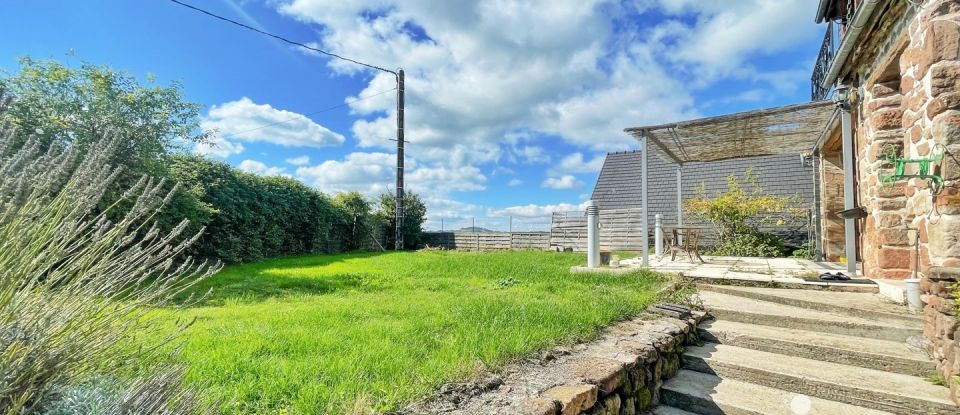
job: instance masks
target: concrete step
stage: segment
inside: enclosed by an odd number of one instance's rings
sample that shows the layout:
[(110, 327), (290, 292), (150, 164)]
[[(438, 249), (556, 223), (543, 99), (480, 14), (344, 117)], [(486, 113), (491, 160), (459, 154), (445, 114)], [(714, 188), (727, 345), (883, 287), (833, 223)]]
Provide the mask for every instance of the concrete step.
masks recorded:
[(675, 408), (702, 415), (787, 415), (806, 414), (829, 415), (889, 415), (888, 412), (875, 410), (790, 392), (774, 388), (689, 370), (680, 370), (676, 376), (665, 382), (661, 389), (661, 402)]
[(699, 415), (697, 414), (682, 410), (674, 407), (668, 406), (661, 404), (653, 409), (652, 414), (655, 415)]
[(905, 342), (897, 342), (818, 332), (766, 326), (721, 320), (714, 320), (700, 325), (700, 335), (703, 340), (711, 342), (769, 352), (873, 369), (922, 377), (934, 372), (936, 368), (936, 364), (920, 352), (909, 348)]
[(701, 291), (699, 295), (708, 311), (719, 320), (724, 320), (786, 328), (830, 333), (901, 342), (912, 336), (921, 334), (920, 325), (905, 322), (891, 321), (882, 321), (843, 314), (816, 310), (711, 291)]
[(683, 357), (683, 368), (691, 370), (792, 392), (877, 410), (906, 415), (957, 414), (958, 410), (949, 397), (949, 389), (932, 384), (919, 377), (772, 353), (725, 345), (707, 343), (703, 346), (689, 347)]
[(923, 322), (922, 316), (910, 313), (906, 307), (885, 299), (879, 294), (823, 291), (751, 287), (724, 286), (710, 285), (701, 285), (699, 289), (710, 291), (815, 310), (842, 314), (885, 322), (906, 323), (922, 326)]

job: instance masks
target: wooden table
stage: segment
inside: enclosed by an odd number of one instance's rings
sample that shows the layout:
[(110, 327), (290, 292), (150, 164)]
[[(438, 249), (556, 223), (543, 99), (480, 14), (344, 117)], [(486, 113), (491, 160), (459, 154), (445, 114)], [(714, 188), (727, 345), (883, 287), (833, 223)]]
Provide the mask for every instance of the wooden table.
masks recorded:
[(674, 227), (668, 232), (664, 232), (664, 244), (671, 254), (671, 261), (675, 261), (677, 253), (682, 252), (686, 253), (691, 263), (696, 259), (702, 263), (706, 262), (702, 258), (699, 252), (699, 244), (702, 228), (691, 226)]

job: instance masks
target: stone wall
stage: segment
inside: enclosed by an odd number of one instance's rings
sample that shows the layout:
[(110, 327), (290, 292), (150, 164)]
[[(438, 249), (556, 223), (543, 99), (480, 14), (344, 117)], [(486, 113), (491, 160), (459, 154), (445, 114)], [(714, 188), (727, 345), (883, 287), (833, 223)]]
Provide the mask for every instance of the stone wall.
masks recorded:
[(924, 293), (926, 305), (924, 311), (925, 322), (924, 335), (929, 341), (928, 351), (937, 362), (937, 370), (948, 382), (953, 400), (960, 405), (960, 385), (954, 377), (960, 375), (960, 345), (957, 340), (960, 339), (960, 328), (958, 324), (957, 306), (953, 294), (953, 289), (960, 280), (960, 268), (949, 268), (932, 266), (925, 272), (925, 276), (921, 281), (921, 289)]
[[(946, 150), (960, 160), (960, 2), (953, 0), (926, 1), (909, 27), (909, 43), (900, 58), (902, 106), (902, 122), (904, 130), (903, 154), (910, 157), (928, 157)], [(905, 201), (904, 218), (911, 226), (919, 229), (921, 265), (925, 323), (924, 334), (930, 342), (930, 352), (939, 361), (938, 368), (947, 379), (960, 374), (960, 335), (957, 331), (956, 305), (950, 289), (960, 277), (960, 221), (960, 164), (949, 157), (933, 170), (947, 181), (939, 195), (933, 193), (925, 181), (912, 178), (904, 189)], [(958, 402), (958, 383), (949, 381), (954, 397)]]
[(885, 153), (891, 151), (899, 154), (903, 147), (902, 111), (901, 106), (902, 99), (898, 79), (865, 87), (860, 108), (861, 117), (857, 130), (857, 168), (860, 205), (866, 209), (868, 214), (861, 227), (860, 242), (864, 274), (873, 278), (894, 279), (909, 278), (912, 273), (914, 253), (912, 236), (916, 235), (905, 226), (904, 209), (907, 201), (904, 192), (906, 183), (883, 183), (880, 178), (883, 173), (889, 174), (889, 168), (885, 168), (883, 160)]
[(663, 317), (651, 320), (637, 319), (620, 323), (606, 330), (599, 340), (570, 347), (560, 347), (543, 353), (540, 357), (513, 364), (496, 373), (472, 382), (444, 385), (438, 394), (415, 405), (403, 414), (446, 413), (452, 415), (479, 414), (512, 415), (629, 415), (645, 413), (659, 403), (659, 391), (664, 380), (674, 376), (679, 369), (681, 356), (686, 346), (699, 343), (696, 327), (706, 316), (701, 312), (693, 312), (689, 318)]
[(698, 343), (696, 321), (692, 319), (687, 322), (666, 318), (658, 328), (633, 339), (625, 339), (617, 344), (628, 352), (617, 357), (589, 357), (576, 362), (573, 366), (571, 383), (556, 386), (545, 391), (538, 397), (527, 399), (521, 405), (520, 415), (621, 415), (641, 413), (659, 404), (659, 390), (663, 381), (675, 375), (679, 368), (684, 346)]
[[(902, 106), (902, 122), (904, 130), (903, 154), (910, 158), (925, 157), (942, 153), (944, 148), (960, 160), (960, 44), (960, 2), (942, 0), (933, 2), (921, 11), (910, 27), (910, 43), (900, 58)], [(939, 195), (933, 195), (926, 181), (912, 178), (904, 188), (906, 197), (905, 214), (912, 227), (920, 228), (922, 271), (931, 265), (954, 267), (960, 266), (960, 166), (949, 157), (933, 170), (948, 181)], [(917, 167), (913, 166), (907, 173), (915, 173)]]

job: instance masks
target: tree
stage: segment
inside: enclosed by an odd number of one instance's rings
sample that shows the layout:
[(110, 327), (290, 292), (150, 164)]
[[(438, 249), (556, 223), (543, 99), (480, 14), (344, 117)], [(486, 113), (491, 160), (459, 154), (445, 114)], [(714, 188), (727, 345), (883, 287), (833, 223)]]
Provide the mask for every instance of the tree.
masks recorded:
[(358, 192), (337, 193), (333, 200), (334, 205), (344, 214), (339, 229), (340, 235), (343, 242), (343, 248), (349, 250), (355, 250), (363, 248), (363, 241), (370, 237), (373, 227), (370, 203)]
[(6, 114), (19, 131), (17, 139), (21, 145), (32, 135), (44, 149), (52, 144), (71, 145), (82, 150), (102, 140), (107, 130), (118, 137), (121, 143), (110, 162), (129, 171), (125, 174), (138, 177), (143, 173), (156, 174), (162, 171), (162, 156), (186, 143), (202, 141), (209, 138), (212, 132), (200, 130), (199, 121), (200, 106), (183, 100), (179, 83), (174, 82), (168, 86), (153, 85), (153, 77), (148, 75), (146, 87), (130, 74), (116, 71), (108, 67), (82, 63), (76, 69), (51, 60), (37, 60), (27, 57), (19, 59), (19, 73), (0, 72), (0, 88), (14, 98)]
[[(412, 249), (418, 247), (422, 234), (422, 226), (426, 219), (426, 208), (419, 196), (409, 191), (404, 197), (404, 218), (401, 230), (404, 240), (404, 249)], [(396, 208), (395, 195), (388, 193), (382, 193), (378, 199), (378, 209), (375, 216), (382, 222), (383, 233), (387, 242), (391, 247), (395, 246)]]
[[(34, 139), (42, 151), (53, 146), (68, 146), (81, 153), (105, 139), (107, 130), (120, 141), (107, 162), (121, 169), (118, 176), (105, 191), (103, 201), (118, 200), (124, 189), (134, 185), (144, 173), (156, 177), (167, 177), (165, 157), (186, 144), (207, 140), (213, 132), (200, 130), (199, 121), (200, 105), (185, 101), (178, 83), (174, 82), (167, 86), (154, 85), (153, 77), (149, 75), (145, 86), (129, 73), (115, 71), (109, 67), (82, 63), (77, 67), (67, 66), (52, 60), (40, 60), (24, 57), (19, 60), (19, 72), (13, 73), (0, 69), (0, 88), (13, 99), (6, 109), (6, 117), (16, 128), (11, 145), (15, 149)], [(158, 222), (164, 230), (170, 230), (183, 218), (191, 219), (191, 230), (200, 229), (209, 215), (203, 212), (209, 208), (198, 204), (197, 198), (189, 193), (191, 188), (173, 195), (172, 210), (159, 212)], [(129, 202), (121, 201), (120, 205), (111, 209), (111, 219), (116, 220), (130, 208)], [(107, 210), (107, 205), (101, 204), (94, 210)]]

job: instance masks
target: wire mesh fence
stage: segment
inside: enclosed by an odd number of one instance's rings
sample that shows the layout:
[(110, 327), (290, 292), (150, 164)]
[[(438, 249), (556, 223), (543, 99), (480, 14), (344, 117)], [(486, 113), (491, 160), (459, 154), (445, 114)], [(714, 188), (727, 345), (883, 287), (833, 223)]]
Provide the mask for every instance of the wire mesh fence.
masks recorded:
[(424, 224), (424, 229), (429, 232), (530, 232), (550, 232), (552, 216), (523, 217), (517, 216), (477, 216), (475, 217), (445, 217), (431, 218)]

